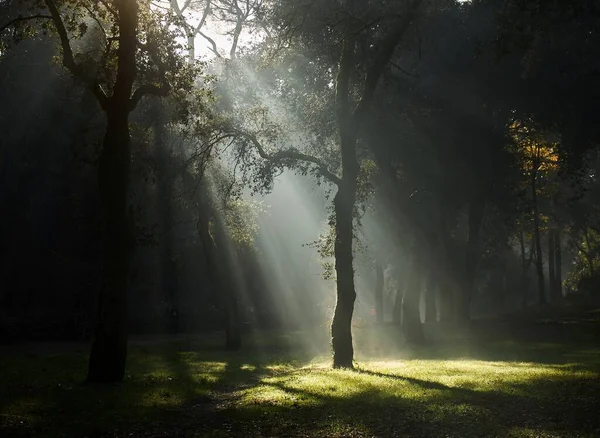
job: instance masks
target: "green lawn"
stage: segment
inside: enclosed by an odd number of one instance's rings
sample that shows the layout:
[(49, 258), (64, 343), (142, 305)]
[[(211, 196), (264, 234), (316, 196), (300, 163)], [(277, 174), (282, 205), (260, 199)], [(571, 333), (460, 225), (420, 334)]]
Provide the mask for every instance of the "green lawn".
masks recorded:
[(79, 437), (130, 436), (315, 436), (506, 437), (600, 437), (600, 346), (588, 327), (563, 338), (518, 342), (508, 339), (485, 339), (454, 341), (418, 349), (372, 346), (368, 356), (357, 355), (357, 371), (330, 370), (328, 356), (308, 352), (297, 334), (249, 336), (242, 352), (222, 352), (207, 338), (151, 344), (131, 348), (127, 379), (122, 385), (106, 386), (82, 385), (87, 357), (81, 352), (54, 354), (47, 353), (11, 354), (0, 357), (0, 436), (75, 436)]

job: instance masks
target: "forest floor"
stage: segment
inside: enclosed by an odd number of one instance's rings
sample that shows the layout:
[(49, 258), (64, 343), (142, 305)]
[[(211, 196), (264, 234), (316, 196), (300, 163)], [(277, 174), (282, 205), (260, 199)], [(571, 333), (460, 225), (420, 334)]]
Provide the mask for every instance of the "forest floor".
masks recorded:
[(135, 342), (130, 352), (126, 379), (122, 384), (109, 386), (83, 385), (87, 358), (84, 350), (0, 350), (0, 436), (81, 437), (250, 437), (255, 436), (446, 437), (600, 437), (600, 312), (577, 315), (520, 318), (475, 323), (472, 336), (441, 339), (425, 347), (416, 348), (379, 342), (398, 329), (391, 327), (384, 329), (356, 329), (358, 351), (355, 371), (329, 369), (329, 359), (320, 348), (310, 348), (310, 339), (298, 333), (264, 333), (246, 336), (244, 350), (230, 353), (219, 349), (214, 335)]

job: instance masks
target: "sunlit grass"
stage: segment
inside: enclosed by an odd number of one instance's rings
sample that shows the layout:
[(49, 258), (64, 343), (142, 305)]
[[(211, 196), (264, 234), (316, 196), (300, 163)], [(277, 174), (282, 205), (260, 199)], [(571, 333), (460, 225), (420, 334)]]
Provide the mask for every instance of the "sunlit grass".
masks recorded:
[(331, 369), (328, 356), (310, 357), (284, 339), (282, 344), (271, 338), (271, 348), (258, 351), (252, 348), (239, 352), (227, 352), (206, 346), (176, 344), (132, 349), (125, 383), (108, 387), (83, 385), (86, 357), (81, 354), (64, 354), (52, 356), (22, 355), (3, 358), (0, 377), (0, 436), (4, 428), (11, 436), (87, 436), (95, 434), (110, 436), (165, 434), (171, 436), (404, 436), (435, 437), (504, 436), (525, 437), (548, 436), (599, 436), (600, 348), (596, 345), (496, 343), (481, 351), (459, 345), (410, 351), (398, 351), (373, 360), (359, 355), (355, 371)]

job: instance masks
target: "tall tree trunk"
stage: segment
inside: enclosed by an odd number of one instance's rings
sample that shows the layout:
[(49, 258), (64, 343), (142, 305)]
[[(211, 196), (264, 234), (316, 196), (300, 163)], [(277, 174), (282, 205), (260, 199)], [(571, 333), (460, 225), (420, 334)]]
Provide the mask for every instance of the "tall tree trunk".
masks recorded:
[(127, 111), (117, 111), (109, 116), (99, 167), (99, 188), (106, 230), (105, 235), (103, 262), (103, 277), (98, 299), (98, 309), (97, 324), (91, 350), (87, 380), (91, 382), (117, 382), (123, 380), (127, 351), (127, 287), (130, 264), (131, 244), (131, 231), (127, 214), (127, 198), (129, 178), (130, 147)]
[(374, 294), (375, 296), (375, 302), (376, 322), (381, 325), (384, 321), (384, 306), (383, 301), (384, 279), (384, 272), (383, 267), (380, 261), (376, 259), (375, 268), (376, 281)]
[(402, 320), (402, 304), (404, 289), (404, 287), (399, 283), (396, 288), (396, 292), (392, 312), (392, 322), (397, 325), (400, 325)]
[(555, 290), (557, 299), (559, 303), (563, 300), (562, 286), (562, 257), (561, 240), (561, 236), (560, 229), (556, 229), (555, 240), (555, 284), (556, 282)]
[(421, 344), (425, 341), (420, 312), (420, 302), (422, 286), (422, 281), (420, 257), (415, 253), (419, 250), (415, 248), (412, 260), (411, 269), (408, 275), (408, 281), (402, 302), (402, 331), (406, 342), (413, 344)]
[[(409, 5), (404, 21), (381, 43), (381, 49), (368, 69), (360, 99), (356, 107), (351, 100), (352, 89), (351, 79), (356, 66), (354, 61), (356, 32), (352, 21), (347, 19), (336, 81), (335, 100), (341, 153), (342, 177), (338, 182), (338, 190), (334, 199), (335, 227), (336, 235), (334, 244), (335, 264), (337, 279), (337, 299), (332, 326), (333, 367), (342, 367), (353, 368), (353, 353), (351, 325), (356, 296), (353, 267), (353, 217), (359, 168), (356, 155), (358, 128), (371, 104), (377, 84), (397, 46), (412, 23), (423, 0), (413, 0)], [(354, 1), (350, 0), (343, 5), (351, 16), (354, 12)]]
[(235, 286), (230, 270), (232, 265), (231, 258), (231, 254), (229, 253), (228, 238), (222, 219), (218, 215), (218, 211), (213, 214), (215, 230), (215, 240), (209, 232), (209, 222), (203, 220), (202, 215), (199, 213), (197, 224), (197, 230), (203, 246), (206, 260), (213, 284), (220, 294), (223, 294), (225, 312), (225, 344), (227, 349), (234, 350), (240, 349), (242, 345), (239, 309)]
[[(335, 230), (334, 252), (337, 283), (337, 300), (331, 327), (333, 358), (333, 368), (353, 368), (353, 349), (351, 327), (356, 293), (354, 281), (353, 254), (353, 219), (357, 185), (358, 171), (358, 164), (356, 155), (357, 131), (358, 121), (352, 112), (350, 98), (350, 81), (354, 58), (355, 44), (354, 35), (350, 33), (350, 24), (346, 23), (347, 33), (343, 41), (336, 84), (336, 105), (342, 169), (342, 177), (338, 184), (338, 190), (334, 198)], [(352, 10), (354, 5), (350, 2), (347, 6)]]
[(171, 157), (166, 149), (167, 137), (163, 110), (156, 104), (156, 110), (154, 126), (156, 157), (159, 170), (158, 200), (160, 232), (159, 253), (159, 274), (160, 296), (164, 298), (168, 304), (167, 324), (169, 333), (180, 333), (180, 322), (179, 305), (177, 297), (178, 284), (177, 273), (173, 249), (173, 228), (174, 224), (172, 206), (172, 180), (169, 174), (169, 167)]
[(533, 208), (534, 224), (534, 236), (536, 255), (536, 268), (538, 279), (538, 304), (543, 305), (547, 303), (545, 292), (545, 284), (543, 268), (543, 257), (541, 241), (540, 224), (537, 191), (537, 173), (535, 170), (532, 174), (531, 184)]
[(485, 205), (481, 200), (477, 199), (470, 202), (468, 210), (469, 232), (465, 258), (464, 275), (464, 279), (461, 290), (457, 311), (457, 319), (460, 324), (468, 324), (470, 317), (470, 307), (475, 285), (475, 276), (477, 268), (480, 230)]
[(354, 280), (353, 257), (353, 210), (355, 194), (355, 176), (354, 183), (350, 181), (351, 177), (345, 175), (344, 180), (340, 186), (334, 200), (336, 222), (335, 226), (336, 234), (334, 246), (335, 258), (335, 266), (337, 278), (337, 300), (331, 330), (332, 336), (333, 364), (334, 368), (353, 368), (353, 350), (351, 326), (356, 294)]
[(528, 266), (525, 249), (525, 241), (524, 234), (522, 228), (519, 231), (519, 238), (521, 257), (521, 306), (523, 309), (527, 306), (528, 288), (528, 278), (527, 274)]
[(548, 291), (550, 300), (554, 300), (556, 293), (556, 288), (555, 265), (555, 229), (550, 228), (548, 232), (548, 287)]
[(106, 106), (107, 125), (99, 164), (98, 177), (99, 191), (106, 230), (103, 258), (103, 279), (98, 301), (98, 320), (90, 354), (87, 381), (92, 382), (115, 382), (123, 380), (127, 353), (127, 287), (132, 249), (131, 228), (128, 220), (127, 205), (131, 159), (129, 125), (130, 100), (136, 73), (137, 32), (138, 10), (137, 1), (115, 1), (118, 12), (119, 39), (117, 75), (112, 96)]

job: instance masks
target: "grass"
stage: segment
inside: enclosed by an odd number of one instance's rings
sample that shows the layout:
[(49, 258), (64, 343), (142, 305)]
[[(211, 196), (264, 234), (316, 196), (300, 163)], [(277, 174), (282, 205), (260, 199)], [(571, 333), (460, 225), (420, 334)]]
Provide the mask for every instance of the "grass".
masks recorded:
[(1, 358), (0, 367), (0, 435), (53, 437), (166, 436), (352, 436), (474, 437), (600, 437), (600, 345), (588, 326), (582, 333), (569, 324), (570, 335), (518, 342), (510, 337), (463, 340), (410, 350), (405, 347), (383, 348), (357, 356), (357, 371), (330, 370), (328, 358), (306, 349), (296, 334), (255, 336), (247, 339), (245, 350), (238, 352), (221, 352), (209, 338), (141, 345), (131, 349), (126, 381), (122, 384), (110, 386), (82, 385), (87, 358), (84, 352), (58, 353), (12, 353)]

